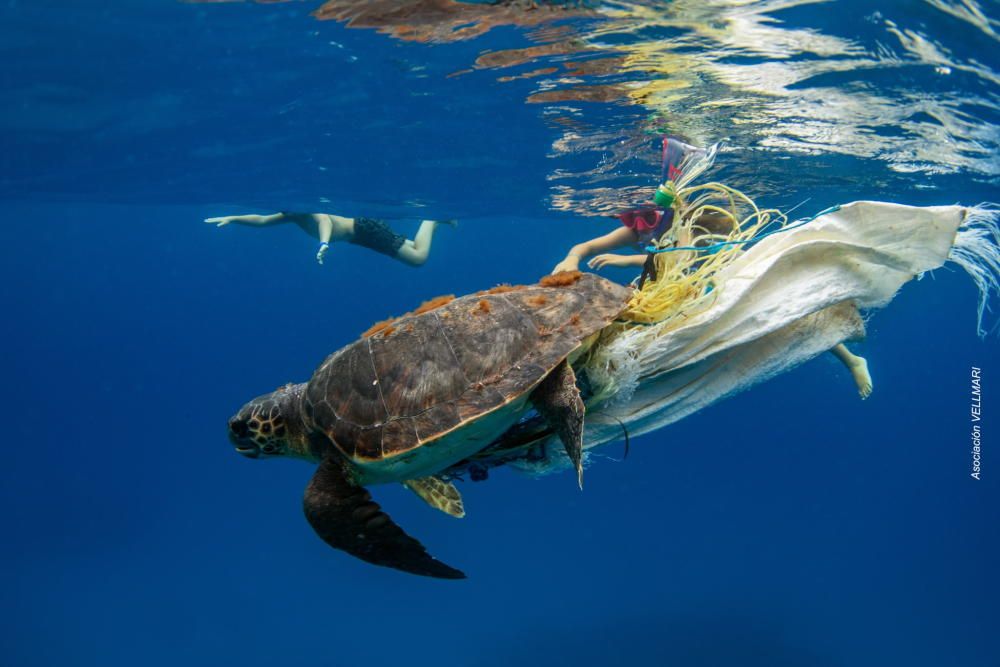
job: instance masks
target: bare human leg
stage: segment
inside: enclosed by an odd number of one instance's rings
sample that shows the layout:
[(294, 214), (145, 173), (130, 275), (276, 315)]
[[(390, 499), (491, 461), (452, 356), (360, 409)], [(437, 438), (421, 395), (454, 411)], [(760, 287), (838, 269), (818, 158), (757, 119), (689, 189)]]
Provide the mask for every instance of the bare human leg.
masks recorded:
[(419, 266), (425, 263), (430, 253), (433, 237), (438, 225), (445, 224), (457, 227), (457, 222), (452, 220), (444, 221), (424, 220), (421, 224), (414, 239), (405, 241), (404, 245), (400, 247), (397, 253), (397, 258), (402, 261), (413, 266)]
[(842, 342), (830, 350), (847, 368), (851, 373), (857, 386), (861, 398), (865, 399), (869, 397), (873, 389), (873, 382), (868, 367), (867, 362), (863, 357), (852, 354)]

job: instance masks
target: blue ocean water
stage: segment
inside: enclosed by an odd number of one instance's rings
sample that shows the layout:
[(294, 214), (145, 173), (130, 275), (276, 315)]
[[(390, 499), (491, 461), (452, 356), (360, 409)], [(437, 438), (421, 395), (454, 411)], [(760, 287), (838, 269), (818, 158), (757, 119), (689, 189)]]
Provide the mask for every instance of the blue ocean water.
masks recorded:
[[(658, 175), (658, 131), (676, 132), (702, 144), (727, 139), (713, 176), (746, 190), (763, 203), (814, 210), (866, 197), (919, 205), (998, 201), (997, 5), (991, 2), (661, 3), (574, 3), (540, 24), (528, 8), (483, 6), (476, 16), (437, 14), (347, 21), (367, 3), (256, 3), (120, 2), (113, 6), (7, 1), (0, 10), (0, 210), (5, 221), (0, 265), (4, 319), (5, 458), (1, 469), (0, 665), (677, 665), (681, 666), (1000, 665), (1000, 541), (992, 375), (1000, 367), (996, 335), (976, 337), (977, 292), (965, 273), (948, 267), (906, 285), (889, 307), (871, 315), (866, 342), (853, 347), (870, 361), (876, 392), (862, 403), (843, 368), (828, 355), (653, 434), (632, 438), (630, 452), (607, 446), (588, 468), (582, 494), (570, 472), (535, 480), (505, 469), (461, 486), (468, 515), (459, 522), (429, 509), (402, 487), (378, 487), (374, 495), (395, 520), (470, 579), (456, 582), (420, 578), (359, 562), (322, 544), (301, 515), (301, 495), (312, 468), (292, 460), (248, 461), (232, 451), (225, 420), (245, 401), (289, 381), (304, 381), (322, 359), (377, 321), (436, 295), (533, 280), (550, 270), (572, 244), (614, 228), (600, 212), (625, 204)], [(303, 209), (385, 217), (408, 235), (424, 217), (458, 218), (459, 228), (438, 231), (429, 262), (417, 271), (354, 246), (334, 245), (323, 267), (314, 262), (315, 242), (294, 229), (216, 228), (201, 222), (211, 215)], [(984, 478), (970, 480), (970, 367), (984, 369)]]

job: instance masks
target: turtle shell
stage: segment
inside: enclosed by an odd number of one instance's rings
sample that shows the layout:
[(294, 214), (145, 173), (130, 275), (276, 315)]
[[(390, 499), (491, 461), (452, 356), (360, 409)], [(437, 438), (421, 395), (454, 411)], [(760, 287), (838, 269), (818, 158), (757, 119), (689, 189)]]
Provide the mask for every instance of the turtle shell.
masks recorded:
[(322, 432), (343, 455), (360, 464), (401, 456), (522, 398), (587, 338), (603, 328), (623, 310), (632, 290), (591, 274), (561, 274), (563, 279), (537, 285), (496, 290), (455, 299), (427, 312), (404, 316), (329, 356), (313, 375), (304, 394), (303, 408), (306, 421), (315, 431)]

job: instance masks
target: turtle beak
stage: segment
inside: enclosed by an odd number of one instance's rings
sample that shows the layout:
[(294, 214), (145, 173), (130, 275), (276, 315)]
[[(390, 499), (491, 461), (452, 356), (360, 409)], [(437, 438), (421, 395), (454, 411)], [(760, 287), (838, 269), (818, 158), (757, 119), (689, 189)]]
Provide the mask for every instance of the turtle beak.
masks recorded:
[(258, 458), (260, 455), (260, 447), (254, 442), (240, 437), (231, 429), (229, 433), (229, 438), (237, 452), (250, 458)]
[(236, 451), (241, 454), (249, 458), (259, 458), (260, 454), (260, 449), (255, 446), (251, 447), (241, 446), (236, 446)]

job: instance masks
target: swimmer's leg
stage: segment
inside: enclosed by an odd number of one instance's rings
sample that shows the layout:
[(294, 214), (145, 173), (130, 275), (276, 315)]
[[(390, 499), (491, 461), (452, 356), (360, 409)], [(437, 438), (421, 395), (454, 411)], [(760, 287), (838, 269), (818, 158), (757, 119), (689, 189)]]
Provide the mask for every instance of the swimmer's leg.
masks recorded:
[(425, 263), (430, 253), (433, 236), (438, 225), (445, 224), (456, 226), (456, 222), (451, 220), (445, 221), (423, 220), (413, 241), (407, 239), (397, 252), (396, 257), (405, 263), (415, 266), (419, 266)]
[(863, 357), (852, 354), (842, 342), (830, 350), (847, 368), (851, 373), (856, 383), (861, 398), (865, 399), (869, 397), (873, 389), (873, 382), (869, 372), (867, 362)]

